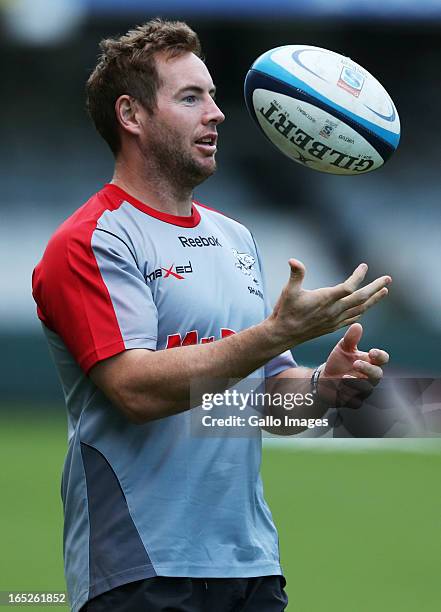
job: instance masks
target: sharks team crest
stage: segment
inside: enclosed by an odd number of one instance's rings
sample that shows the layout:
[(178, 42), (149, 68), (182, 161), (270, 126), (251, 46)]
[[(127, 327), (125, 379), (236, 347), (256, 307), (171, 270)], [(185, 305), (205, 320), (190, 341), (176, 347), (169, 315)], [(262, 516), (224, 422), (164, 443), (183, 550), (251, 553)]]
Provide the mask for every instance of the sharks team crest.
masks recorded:
[(248, 276), (252, 279), (254, 283), (259, 284), (259, 282), (254, 275), (254, 265), (256, 261), (254, 257), (247, 253), (242, 253), (233, 248), (232, 250), (234, 255), (237, 260), (235, 266), (244, 274)]

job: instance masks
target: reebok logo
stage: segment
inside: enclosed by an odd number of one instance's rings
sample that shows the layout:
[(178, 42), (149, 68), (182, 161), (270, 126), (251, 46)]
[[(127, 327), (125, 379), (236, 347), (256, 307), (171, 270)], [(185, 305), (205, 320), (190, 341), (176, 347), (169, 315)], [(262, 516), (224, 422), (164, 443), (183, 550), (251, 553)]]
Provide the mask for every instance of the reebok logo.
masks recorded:
[(182, 265), (176, 266), (173, 271), (174, 265), (173, 263), (169, 268), (163, 267), (159, 268), (148, 274), (146, 278), (147, 282), (151, 282), (158, 278), (175, 278), (179, 280), (183, 280), (184, 278), (183, 274), (189, 274), (193, 272), (191, 261), (189, 261), (187, 265)]
[(200, 236), (195, 238), (188, 238), (184, 236), (178, 236), (178, 238), (184, 248), (189, 247), (195, 248), (196, 247), (208, 247), (212, 246), (217, 247), (223, 247), (219, 241), (215, 236), (205, 237)]

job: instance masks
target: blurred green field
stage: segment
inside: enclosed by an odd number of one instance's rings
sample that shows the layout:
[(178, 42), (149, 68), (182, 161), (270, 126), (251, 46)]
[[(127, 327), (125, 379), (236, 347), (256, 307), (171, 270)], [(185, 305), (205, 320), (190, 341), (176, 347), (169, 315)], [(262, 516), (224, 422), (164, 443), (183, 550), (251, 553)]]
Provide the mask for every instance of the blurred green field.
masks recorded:
[[(263, 471), (266, 495), (280, 533), (282, 562), (287, 578), (291, 612), (437, 612), (441, 607), (441, 583), (439, 579), (441, 556), (441, 490), (439, 483), (441, 468), (441, 453), (371, 452), (349, 452), (337, 453), (302, 449), (295, 452), (284, 449), (265, 449)], [(66, 427), (63, 413), (39, 416), (37, 406), (31, 411), (13, 407), (0, 409), (1, 510), (0, 533), (0, 591), (64, 591), (62, 562), (62, 515), (59, 488), (61, 468), (66, 446)], [(38, 610), (68, 610), (66, 606), (38, 606)], [(13, 605), (2, 609), (29, 610), (30, 607)]]

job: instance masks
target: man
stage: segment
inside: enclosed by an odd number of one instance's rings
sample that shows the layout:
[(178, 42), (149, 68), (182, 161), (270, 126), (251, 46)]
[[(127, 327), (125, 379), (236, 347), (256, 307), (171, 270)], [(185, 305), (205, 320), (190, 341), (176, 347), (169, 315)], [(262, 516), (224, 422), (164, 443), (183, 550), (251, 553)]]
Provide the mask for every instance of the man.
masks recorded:
[[(350, 377), (364, 379), (371, 389), (379, 380), (388, 357), (384, 350), (358, 351), (356, 346), (363, 330), (355, 322), (366, 309), (386, 295), (390, 277), (384, 276), (358, 290), (368, 267), (362, 263), (343, 284), (314, 291), (303, 290), (304, 265), (290, 259), (291, 276), (273, 311), (266, 306), (262, 272), (254, 240), (246, 227), (192, 200), (192, 190), (216, 170), (217, 126), (225, 119), (214, 99), (215, 87), (203, 60), (197, 35), (184, 23), (153, 20), (121, 37), (101, 42), (102, 55), (87, 84), (88, 109), (95, 125), (116, 156), (113, 181), (96, 194), (56, 231), (34, 273), (33, 286), (40, 317), (63, 385), (69, 416), (69, 444), (62, 484), (65, 519), (64, 547), (67, 584), (73, 610), (160, 611), (199, 612), (237, 610), (272, 612), (285, 610), (286, 602), (275, 527), (263, 497), (260, 474), (261, 437), (198, 437), (192, 434), (191, 417), (202, 396), (190, 392), (194, 381), (223, 380), (211, 388), (227, 389), (229, 379), (243, 379), (251, 374), (276, 381), (295, 378), (304, 392), (313, 391), (315, 401), (308, 414), (319, 415), (326, 411), (324, 382), (330, 378)], [(295, 366), (289, 348), (346, 325), (352, 325), (320, 369), (314, 372)]]

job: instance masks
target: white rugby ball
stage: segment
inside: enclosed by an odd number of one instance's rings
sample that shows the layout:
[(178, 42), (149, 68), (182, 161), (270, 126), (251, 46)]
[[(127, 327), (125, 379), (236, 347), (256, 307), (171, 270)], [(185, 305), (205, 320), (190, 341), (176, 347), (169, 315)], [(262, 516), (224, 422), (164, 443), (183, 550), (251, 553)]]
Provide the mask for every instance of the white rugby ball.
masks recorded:
[(392, 100), (380, 82), (357, 63), (338, 53), (317, 47), (301, 45), (287, 45), (267, 51), (254, 62), (246, 76), (244, 90), (247, 108), (261, 130), (279, 150), (293, 160), (315, 170), (342, 175), (354, 175), (366, 173), (381, 167), (396, 150), (400, 139), (400, 123), (398, 113)]

